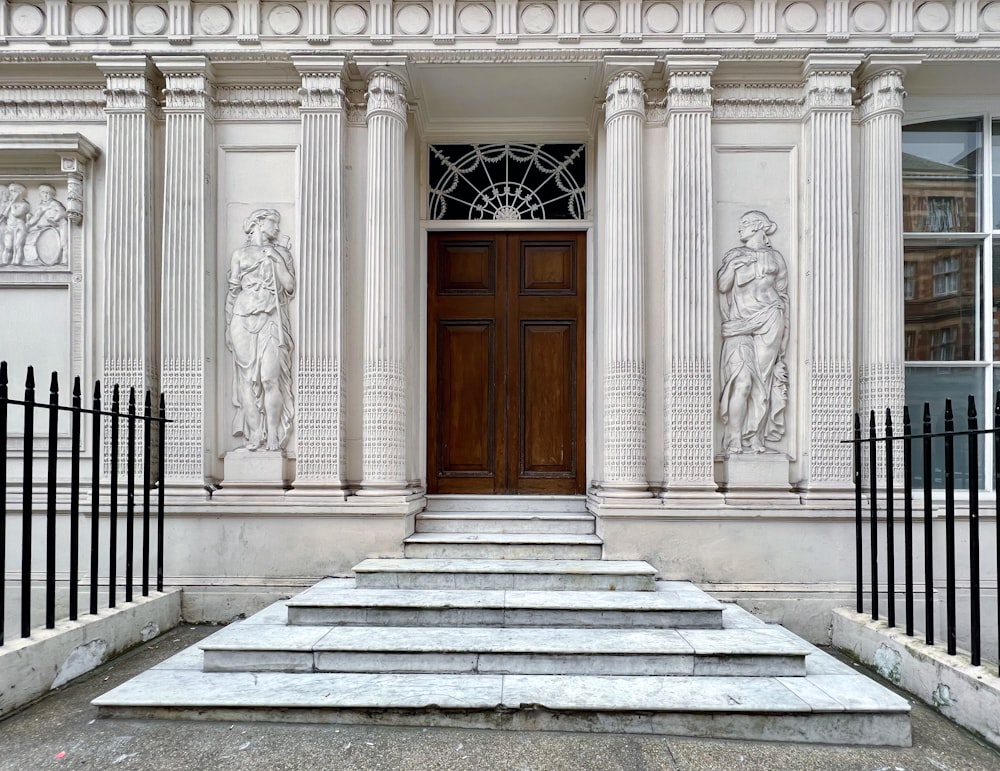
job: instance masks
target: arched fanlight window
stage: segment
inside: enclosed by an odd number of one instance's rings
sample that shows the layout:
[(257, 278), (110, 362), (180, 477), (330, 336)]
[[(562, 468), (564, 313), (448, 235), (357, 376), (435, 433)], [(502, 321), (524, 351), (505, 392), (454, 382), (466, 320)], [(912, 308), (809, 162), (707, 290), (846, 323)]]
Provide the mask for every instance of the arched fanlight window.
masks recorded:
[(586, 167), (585, 144), (530, 144), (430, 145), (429, 182), (429, 215), (431, 220), (583, 220), (586, 205), (585, 186)]

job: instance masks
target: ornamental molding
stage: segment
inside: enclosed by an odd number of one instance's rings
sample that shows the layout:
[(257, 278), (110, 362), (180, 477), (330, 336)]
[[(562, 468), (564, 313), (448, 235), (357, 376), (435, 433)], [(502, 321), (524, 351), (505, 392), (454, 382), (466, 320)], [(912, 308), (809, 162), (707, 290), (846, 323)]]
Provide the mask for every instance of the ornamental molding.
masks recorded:
[(103, 87), (99, 85), (87, 86), (16, 85), (0, 86), (0, 121), (61, 121), (104, 122), (106, 100)]
[(300, 115), (299, 110), (301, 99), (297, 87), (293, 85), (227, 85), (216, 87), (216, 120), (233, 121), (285, 120), (298, 122)]
[(784, 120), (801, 120), (805, 101), (801, 84), (769, 84), (720, 83), (714, 85), (713, 106), (713, 120), (754, 120), (761, 119)]

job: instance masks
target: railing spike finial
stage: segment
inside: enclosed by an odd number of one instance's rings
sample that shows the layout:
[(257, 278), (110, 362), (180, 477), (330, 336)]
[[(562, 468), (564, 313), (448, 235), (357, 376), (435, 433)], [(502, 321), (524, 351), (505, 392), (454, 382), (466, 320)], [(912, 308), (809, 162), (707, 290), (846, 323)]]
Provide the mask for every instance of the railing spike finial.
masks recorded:
[(876, 426), (875, 410), (873, 408), (870, 412), (869, 426), (870, 430), (875, 430)]
[(93, 398), (97, 400), (101, 399), (102, 394), (101, 393), (101, 380), (95, 380)]
[(885, 411), (885, 425), (888, 432), (892, 428), (893, 424), (891, 412), (891, 408), (887, 407)]
[(27, 370), (25, 386), (28, 389), (34, 389), (35, 387), (34, 370), (33, 366), (28, 365)]
[(908, 405), (903, 405), (903, 423), (904, 427), (909, 427), (911, 424), (911, 422)]
[[(8, 371), (7, 362), (8, 361), (4, 360), (0, 362), (0, 388), (6, 388), (8, 383)], [(998, 392), (998, 399), (1000, 399), (1000, 392)]]
[[(855, 412), (854, 415), (854, 427), (856, 431), (861, 429), (861, 421), (859, 413)], [(1000, 392), (998, 392), (998, 399), (1000, 399)]]
[(55, 370), (51, 373), (50, 384), (50, 393), (54, 394), (58, 394), (59, 389), (58, 380), (58, 374)]
[(970, 394), (968, 396), (968, 418), (974, 418), (978, 416), (974, 395)]
[(74, 377), (74, 382), (72, 394), (74, 398), (81, 398), (81, 385), (80, 376), (78, 375)]

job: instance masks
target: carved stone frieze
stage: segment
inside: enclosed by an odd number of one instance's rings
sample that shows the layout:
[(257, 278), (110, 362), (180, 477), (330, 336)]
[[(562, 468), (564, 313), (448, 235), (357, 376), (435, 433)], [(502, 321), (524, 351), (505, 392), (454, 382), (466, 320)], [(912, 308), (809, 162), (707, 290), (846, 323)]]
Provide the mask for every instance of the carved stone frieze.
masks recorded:
[(31, 197), (36, 199), (33, 203), (30, 199), (27, 185), (14, 181), (0, 186), (0, 268), (49, 268), (67, 265), (70, 234), (67, 207), (55, 197), (56, 191), (52, 185), (44, 183), (37, 185)]
[(714, 120), (773, 119), (771, 120), (799, 120), (802, 116), (804, 101), (801, 84), (757, 84), (720, 83), (715, 85), (712, 102)]
[(667, 88), (646, 88), (646, 121), (650, 123), (658, 123), (666, 119), (667, 95)]
[(346, 91), (346, 124), (350, 126), (364, 126), (366, 123), (367, 113), (366, 90), (362, 88), (348, 88)]
[(299, 120), (300, 95), (296, 86), (275, 85), (219, 85), (216, 90), (217, 120)]
[(80, 86), (13, 85), (0, 87), (0, 121), (103, 121), (106, 102), (102, 86)]

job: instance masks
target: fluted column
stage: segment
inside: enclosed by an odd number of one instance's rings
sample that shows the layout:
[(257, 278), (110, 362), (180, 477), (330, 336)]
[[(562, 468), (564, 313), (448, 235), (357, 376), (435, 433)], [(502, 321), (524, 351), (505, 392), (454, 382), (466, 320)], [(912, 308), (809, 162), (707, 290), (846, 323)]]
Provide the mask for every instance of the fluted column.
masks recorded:
[(667, 103), (667, 194), (665, 311), (667, 323), (665, 365), (664, 497), (683, 497), (716, 494), (713, 464), (713, 310), (714, 296), (711, 145), (712, 77), (719, 59), (712, 57), (686, 57), (666, 61), (669, 79)]
[(162, 345), (162, 386), (173, 422), (168, 432), (169, 448), (166, 459), (167, 478), (174, 483), (202, 486), (208, 467), (214, 431), (207, 418), (216, 414), (215, 393), (205, 370), (216, 360), (214, 315), (207, 310), (216, 306), (214, 295), (216, 266), (214, 216), (211, 179), (214, 171), (214, 105), (209, 63), (204, 56), (157, 57), (154, 61), (165, 77), (164, 108), (166, 129), (164, 175), (163, 250), (161, 323)]
[(860, 119), (861, 167), (858, 325), (861, 331), (859, 350), (859, 405), (863, 415), (873, 409), (881, 411), (888, 407), (896, 413), (904, 404), (904, 308), (903, 291), (902, 153), (903, 81), (906, 66), (916, 64), (914, 57), (873, 57), (862, 71), (861, 96), (858, 109)]
[(296, 490), (322, 490), (324, 494), (343, 494), (345, 473), (343, 338), (343, 308), (344, 212), (343, 191), (344, 143), (344, 94), (340, 78), (345, 58), (337, 56), (292, 57), (302, 79), (301, 106), (300, 204), (299, 247), (297, 430)]
[(107, 151), (106, 155), (104, 240), (102, 252), (103, 346), (103, 379), (106, 384), (117, 383), (124, 387), (123, 397), (127, 399), (128, 387), (158, 389), (159, 370), (158, 331), (158, 285), (153, 238), (153, 167), (152, 134), (156, 106), (151, 65), (145, 56), (97, 57), (93, 59), (106, 78)]
[(403, 171), (406, 122), (405, 86), (402, 78), (389, 69), (375, 68), (368, 78), (367, 125), (368, 129), (366, 235), (364, 361), (363, 382), (363, 473), (361, 495), (400, 495), (406, 492), (406, 397), (404, 287), (405, 264)]
[(804, 134), (808, 188), (806, 207), (807, 258), (811, 277), (808, 316), (811, 326), (808, 357), (809, 396), (808, 489), (848, 486), (852, 480), (851, 448), (841, 443), (851, 424), (853, 406), (854, 360), (851, 169), (851, 126), (853, 103), (852, 77), (861, 60), (851, 56), (819, 55), (808, 57), (805, 66), (805, 105)]
[(605, 108), (605, 204), (601, 219), (604, 236), (601, 250), (602, 304), (605, 322), (603, 330), (604, 442), (604, 471), (600, 482), (601, 495), (609, 497), (649, 497), (646, 469), (646, 378), (644, 336), (644, 267), (642, 179), (643, 169), (643, 127), (645, 119), (645, 94), (642, 70), (623, 65), (616, 67), (608, 81)]

